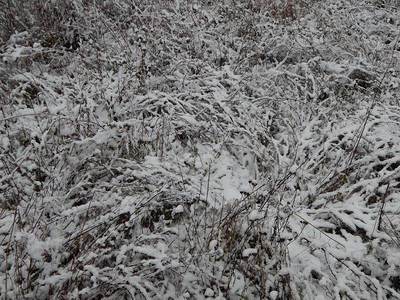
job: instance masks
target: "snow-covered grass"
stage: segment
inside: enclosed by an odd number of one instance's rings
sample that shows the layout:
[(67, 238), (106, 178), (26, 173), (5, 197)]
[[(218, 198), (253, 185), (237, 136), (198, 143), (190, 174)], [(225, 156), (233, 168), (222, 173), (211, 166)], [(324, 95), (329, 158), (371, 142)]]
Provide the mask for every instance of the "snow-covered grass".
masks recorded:
[(6, 299), (400, 299), (400, 63), (400, 10), (398, 0), (374, 1), (279, 1), (236, 0), (228, 1), (135, 1), (121, 0), (99, 1), (13, 1), (0, 1), (0, 50), (0, 296)]

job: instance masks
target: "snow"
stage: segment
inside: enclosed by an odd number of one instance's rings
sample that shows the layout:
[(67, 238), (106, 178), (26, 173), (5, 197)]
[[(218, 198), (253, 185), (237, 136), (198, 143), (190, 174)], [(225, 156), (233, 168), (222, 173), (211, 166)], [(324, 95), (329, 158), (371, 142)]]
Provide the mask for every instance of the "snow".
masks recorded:
[(271, 291), (270, 294), (271, 300), (276, 300), (278, 296), (278, 292), (276, 291)]
[(204, 293), (204, 296), (209, 297), (213, 297), (214, 295), (214, 291), (209, 288), (208, 287)]
[[(11, 1), (10, 14), (2, 14), (0, 78), (0, 294), (12, 299), (104, 298), (167, 299), (322, 299), (350, 297), (356, 299), (398, 299), (400, 291), (398, 281), (400, 262), (398, 242), (400, 201), (400, 111), (398, 31), (400, 12), (390, 1), (322, 1), (249, 1), (198, 1), (192, 4), (182, 0), (153, 2), (112, 0), (94, 5), (73, 1), (32, 2), (28, 7), (18, 7)], [(372, 78), (368, 84), (356, 76)], [(43, 14), (50, 19), (42, 23)]]
[(250, 212), (249, 216), (248, 216), (250, 221), (254, 221), (259, 220), (264, 218), (264, 213), (259, 211), (260, 210), (254, 210)]
[(174, 213), (177, 214), (185, 212), (184, 211), (184, 209), (182, 205), (178, 205), (175, 209), (174, 207)]
[(235, 271), (229, 284), (230, 287), (235, 293), (240, 295), (243, 290), (245, 286), (244, 275), (237, 271)]
[(215, 250), (218, 243), (218, 241), (216, 240), (212, 240), (209, 245), (210, 250), (214, 251)]
[(243, 257), (249, 257), (250, 255), (257, 254), (257, 249), (253, 248), (250, 248), (243, 250)]
[(325, 72), (326, 71), (332, 73), (341, 73), (346, 70), (346, 67), (344, 65), (338, 64), (334, 62), (321, 61), (321, 66)]

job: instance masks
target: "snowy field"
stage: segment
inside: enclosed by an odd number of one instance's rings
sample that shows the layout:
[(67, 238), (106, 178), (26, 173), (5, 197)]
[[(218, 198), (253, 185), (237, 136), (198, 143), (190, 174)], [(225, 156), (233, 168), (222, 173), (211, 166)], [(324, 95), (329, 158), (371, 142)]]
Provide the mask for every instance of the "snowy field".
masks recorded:
[(92, 0), (0, 0), (0, 299), (228, 299), (314, 300), (333, 299), (400, 299), (400, 0), (214, 0)]

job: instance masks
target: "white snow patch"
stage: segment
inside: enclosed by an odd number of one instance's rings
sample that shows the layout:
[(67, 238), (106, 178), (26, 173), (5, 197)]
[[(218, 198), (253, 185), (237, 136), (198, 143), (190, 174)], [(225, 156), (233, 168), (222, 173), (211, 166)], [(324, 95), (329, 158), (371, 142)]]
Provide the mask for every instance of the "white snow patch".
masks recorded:
[(333, 62), (321, 61), (321, 66), (324, 71), (335, 73), (340, 73), (344, 71), (345, 69), (345, 67), (343, 65), (339, 64)]
[(255, 248), (249, 248), (244, 250), (242, 255), (244, 256), (242, 257), (248, 257), (253, 254), (257, 254), (257, 249)]
[(184, 211), (184, 209), (182, 205), (179, 205), (175, 208), (174, 208), (173, 212), (176, 214), (183, 213)]
[(252, 221), (259, 220), (263, 218), (264, 217), (264, 213), (259, 211), (260, 210), (253, 210), (249, 215), (249, 220)]
[(218, 243), (217, 240), (212, 240), (209, 244), (209, 249), (213, 251), (215, 250)]
[(205, 295), (203, 296), (210, 297), (214, 296), (214, 291), (212, 289), (208, 288), (207, 288), (204, 294)]
[(278, 292), (276, 291), (272, 291), (271, 290), (270, 295), (271, 300), (273, 300), (277, 299), (278, 296)]
[(3, 146), (3, 149), (4, 147), (6, 151), (7, 150), (9, 149), (10, 142), (8, 138), (9, 137), (4, 136), (1, 141), (1, 142)]
[(243, 274), (236, 270), (233, 272), (235, 273), (234, 276), (232, 276), (229, 286), (231, 289), (232, 290), (239, 294), (241, 294), (245, 287), (245, 280)]

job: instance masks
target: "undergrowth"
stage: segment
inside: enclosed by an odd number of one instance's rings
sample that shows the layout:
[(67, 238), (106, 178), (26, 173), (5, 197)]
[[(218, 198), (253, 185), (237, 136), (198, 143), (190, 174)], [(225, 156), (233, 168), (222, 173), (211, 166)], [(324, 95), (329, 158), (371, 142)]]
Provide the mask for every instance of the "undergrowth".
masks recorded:
[(400, 299), (399, 216), (400, 168), (399, 49), (399, 12), (397, 1), (252, 1), (80, 1), (12, 1), (0, 1), (1, 58), (0, 71), (0, 296), (7, 299)]

